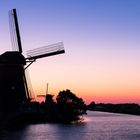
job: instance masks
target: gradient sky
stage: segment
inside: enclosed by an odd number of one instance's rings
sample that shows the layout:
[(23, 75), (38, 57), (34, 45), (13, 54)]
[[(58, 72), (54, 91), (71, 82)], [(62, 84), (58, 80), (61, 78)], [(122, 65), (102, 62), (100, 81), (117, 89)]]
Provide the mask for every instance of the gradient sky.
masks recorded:
[(57, 95), (60, 90), (69, 89), (78, 96), (83, 98), (88, 103), (93, 100), (96, 102), (103, 102), (120, 103), (131, 102), (140, 103), (140, 0), (26, 0), (22, 1), (16, 0), (1, 0), (0, 5), (0, 54), (8, 50), (12, 50), (10, 37), (8, 15), (9, 9), (17, 8), (20, 30), (24, 54), (26, 55), (26, 51), (31, 49), (63, 41), (65, 46), (66, 54), (39, 59), (29, 67), (29, 72), (34, 94), (45, 94), (46, 88), (46, 84), (49, 83), (49, 92), (52, 94)]

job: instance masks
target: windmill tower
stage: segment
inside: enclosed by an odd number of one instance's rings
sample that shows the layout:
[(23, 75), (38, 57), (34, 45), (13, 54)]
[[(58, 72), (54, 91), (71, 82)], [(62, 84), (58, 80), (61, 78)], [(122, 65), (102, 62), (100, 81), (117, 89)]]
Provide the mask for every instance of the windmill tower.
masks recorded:
[(21, 42), (19, 29), (17, 16), (16, 9), (13, 9), (9, 11), (9, 17), (11, 33), (12, 45), (14, 49), (14, 51), (7, 51), (4, 53), (0, 55), (0, 111), (6, 112), (9, 111), (14, 111), (18, 110), (19, 106), (24, 103), (29, 102), (31, 98), (29, 94), (28, 87), (25, 74), (25, 70), (34, 62), (38, 59), (41, 58), (59, 54), (66, 52), (64, 50), (63, 44), (62, 42), (42, 47), (27, 51), (27, 58), (24, 57), (22, 53), (22, 46)]

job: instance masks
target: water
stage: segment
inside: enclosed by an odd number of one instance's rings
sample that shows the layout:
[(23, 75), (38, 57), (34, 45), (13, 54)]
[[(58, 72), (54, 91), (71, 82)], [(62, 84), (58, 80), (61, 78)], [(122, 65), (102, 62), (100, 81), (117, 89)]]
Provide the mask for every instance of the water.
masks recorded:
[(94, 112), (89, 111), (87, 117), (86, 115), (85, 121), (79, 124), (39, 124), (29, 125), (23, 128), (12, 130), (5, 130), (0, 132), (0, 140), (140, 140), (140, 116), (128, 115), (116, 114), (112, 113)]

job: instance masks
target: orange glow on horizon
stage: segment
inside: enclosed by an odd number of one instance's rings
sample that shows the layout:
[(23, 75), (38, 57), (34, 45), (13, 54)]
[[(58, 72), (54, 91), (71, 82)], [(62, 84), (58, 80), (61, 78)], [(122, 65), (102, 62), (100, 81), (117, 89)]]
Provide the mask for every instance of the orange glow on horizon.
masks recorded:
[[(140, 99), (139, 92), (140, 94), (140, 89), (139, 87), (135, 88), (130, 87), (128, 88), (124, 88), (120, 89), (116, 87), (117, 88), (109, 89), (109, 88), (105, 90), (105, 87), (103, 91), (103, 89), (98, 89), (98, 90), (93, 88), (88, 90), (83, 88), (81, 88), (83, 90), (80, 90), (80, 88), (74, 89), (75, 88), (68, 88), (75, 94), (80, 98), (81, 98), (86, 102), (84, 103), (88, 104), (92, 101), (95, 101), (97, 103), (101, 102), (102, 103), (132, 103), (140, 103)], [(63, 90), (67, 90), (66, 89), (58, 88), (60, 89), (52, 88), (49, 90), (49, 94), (50, 94), (54, 95), (54, 99), (55, 99), (59, 92), (59, 91)], [(35, 90), (36, 95), (43, 94), (45, 95), (44, 88), (42, 91), (41, 88), (39, 90)], [(42, 97), (41, 100), (38, 97), (37, 100), (41, 101), (45, 100)]]

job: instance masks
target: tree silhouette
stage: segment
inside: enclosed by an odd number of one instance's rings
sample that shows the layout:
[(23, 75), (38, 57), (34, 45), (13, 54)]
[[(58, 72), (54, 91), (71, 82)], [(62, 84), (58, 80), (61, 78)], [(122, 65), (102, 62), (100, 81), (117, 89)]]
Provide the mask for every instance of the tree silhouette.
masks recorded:
[(68, 89), (66, 90), (60, 91), (57, 97), (56, 98), (58, 109), (60, 115), (60, 119), (63, 121), (69, 122), (74, 120), (78, 120), (79, 119), (81, 115), (86, 114), (86, 106), (83, 100), (81, 99), (83, 98), (79, 98), (73, 93), (69, 90)]
[(92, 101), (88, 106), (87, 104), (87, 109), (90, 110), (94, 110), (96, 107), (96, 105), (94, 101)]

